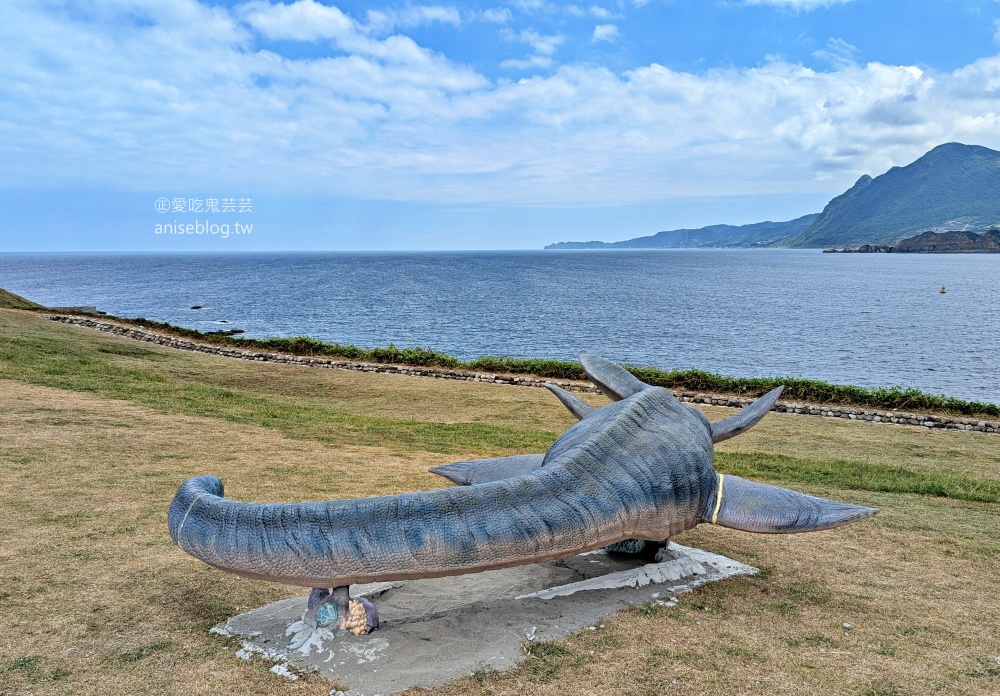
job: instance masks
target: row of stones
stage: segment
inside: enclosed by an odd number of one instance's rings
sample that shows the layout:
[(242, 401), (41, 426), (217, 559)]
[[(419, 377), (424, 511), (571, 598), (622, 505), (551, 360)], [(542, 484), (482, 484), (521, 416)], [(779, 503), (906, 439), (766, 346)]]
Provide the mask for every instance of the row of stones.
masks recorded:
[[(778, 412), (810, 415), (882, 423), (917, 426), (942, 429), (991, 433), (1000, 433), (1000, 423), (975, 419), (889, 411), (864, 410), (845, 406), (831, 406), (785, 402), (778, 402), (772, 410)], [(741, 407), (753, 400), (736, 397), (721, 397), (684, 392), (678, 397), (683, 401), (733, 407)]]
[(240, 359), (302, 366), (347, 369), (357, 371), (383, 373), (500, 384), (540, 387), (547, 383), (554, 383), (568, 390), (595, 393), (600, 390), (588, 383), (537, 379), (529, 376), (505, 375), (442, 368), (359, 362), (346, 360), (266, 352), (256, 352), (230, 347), (207, 344), (114, 323), (95, 320), (77, 316), (41, 314), (42, 318), (84, 327), (182, 350), (206, 353)]
[[(182, 350), (200, 352), (241, 359), (304, 366), (321, 367), (498, 384), (541, 387), (547, 382), (556, 384), (568, 390), (583, 392), (598, 392), (597, 388), (587, 383), (538, 379), (526, 376), (504, 375), (438, 368), (360, 362), (265, 352), (255, 352), (229, 347), (206, 344), (114, 323), (98, 321), (85, 317), (61, 315), (40, 315), (44, 318), (68, 324), (81, 326)], [(1000, 423), (975, 419), (886, 411), (865, 410), (843, 406), (831, 406), (785, 402), (778, 402), (772, 410), (779, 412), (891, 424), (918, 426), (929, 428), (990, 433), (1000, 433)], [(732, 396), (722, 396), (689, 392), (676, 393), (679, 399), (685, 402), (736, 408), (742, 408), (754, 399)]]

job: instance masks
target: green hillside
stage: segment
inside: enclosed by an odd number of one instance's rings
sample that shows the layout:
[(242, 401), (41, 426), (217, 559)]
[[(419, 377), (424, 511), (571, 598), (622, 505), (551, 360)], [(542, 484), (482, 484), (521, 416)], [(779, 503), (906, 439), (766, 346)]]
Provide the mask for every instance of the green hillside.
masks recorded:
[(45, 309), (45, 307), (20, 296), (0, 288), (0, 308), (7, 309)]
[(1000, 222), (1000, 152), (979, 146), (949, 143), (935, 148), (908, 166), (896, 167), (875, 178), (864, 176), (849, 190), (831, 201), (816, 220), (800, 234), (779, 244), (783, 246), (810, 248), (893, 242), (929, 228), (950, 227), (960, 229), (965, 226), (982, 229)]

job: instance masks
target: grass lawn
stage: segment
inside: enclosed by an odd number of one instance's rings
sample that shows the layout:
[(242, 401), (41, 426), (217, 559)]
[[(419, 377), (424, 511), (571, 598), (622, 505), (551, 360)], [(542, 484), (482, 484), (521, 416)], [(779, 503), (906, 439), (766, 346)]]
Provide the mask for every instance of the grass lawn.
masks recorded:
[[(235, 642), (207, 634), (208, 627), (242, 611), (303, 592), (298, 588), (246, 580), (212, 569), (171, 545), (165, 511), (179, 483), (190, 475), (213, 473), (224, 479), (228, 497), (244, 500), (287, 501), (380, 495), (445, 485), (426, 468), (457, 459), (542, 451), (574, 420), (546, 390), (255, 363), (166, 349), (40, 319), (27, 311), (0, 310), (0, 693), (327, 694), (331, 685), (315, 678), (290, 682), (269, 672), (269, 663), (234, 658)], [(585, 631), (558, 642), (533, 644), (523, 665), (503, 673), (481, 672), (435, 691), (441, 694), (869, 694), (988, 694), (1000, 691), (1000, 437), (771, 414), (751, 432), (718, 446), (717, 468), (789, 486), (805, 492), (883, 508), (880, 516), (839, 530), (794, 536), (753, 535), (704, 525), (677, 539), (763, 568), (761, 576), (728, 580), (682, 596), (677, 608), (642, 606), (614, 616), (598, 631)], [(707, 408), (714, 419), (733, 412)]]

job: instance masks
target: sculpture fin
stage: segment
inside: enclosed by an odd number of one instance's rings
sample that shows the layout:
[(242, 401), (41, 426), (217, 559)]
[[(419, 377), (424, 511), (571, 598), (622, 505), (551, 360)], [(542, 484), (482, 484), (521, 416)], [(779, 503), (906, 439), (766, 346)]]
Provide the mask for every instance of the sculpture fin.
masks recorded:
[(583, 418), (594, 410), (594, 407), (590, 405), (563, 389), (552, 383), (545, 383), (543, 386), (553, 393), (571, 413), (579, 419)]
[(878, 509), (837, 502), (800, 493), (780, 487), (751, 481), (732, 475), (719, 474), (715, 492), (711, 497), (707, 511), (703, 512), (702, 521), (734, 529), (763, 533), (792, 533), (823, 530), (847, 524), (877, 514)]
[(719, 421), (711, 422), (711, 434), (713, 443), (717, 443), (743, 433), (757, 423), (767, 414), (777, 401), (784, 387), (779, 386), (758, 399), (732, 416)]
[(614, 401), (620, 401), (649, 387), (636, 378), (622, 367), (603, 358), (589, 354), (583, 354), (580, 359), (581, 365), (591, 381), (595, 383), (605, 395)]
[(544, 458), (544, 454), (524, 454), (506, 457), (453, 463), (430, 468), (429, 472), (442, 476), (459, 485), (470, 485), (495, 481), (510, 478), (531, 472), (541, 467)]

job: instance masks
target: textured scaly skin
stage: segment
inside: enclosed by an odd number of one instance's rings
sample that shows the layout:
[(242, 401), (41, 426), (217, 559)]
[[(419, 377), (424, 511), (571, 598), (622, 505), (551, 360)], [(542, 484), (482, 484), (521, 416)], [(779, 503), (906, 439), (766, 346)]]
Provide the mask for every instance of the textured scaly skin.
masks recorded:
[(169, 510), (170, 535), (185, 551), (210, 564), (247, 577), (310, 587), (334, 587), (357, 583), (455, 575), (536, 562), (577, 554), (629, 538), (662, 540), (697, 525), (713, 502), (717, 477), (712, 465), (713, 449), (709, 423), (701, 413), (680, 403), (665, 389), (650, 387), (625, 399), (593, 411), (561, 436), (546, 453), (544, 466), (528, 474), (495, 482), (386, 497), (299, 504), (255, 504), (224, 499), (221, 481), (212, 476), (193, 477), (182, 484)]

